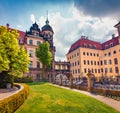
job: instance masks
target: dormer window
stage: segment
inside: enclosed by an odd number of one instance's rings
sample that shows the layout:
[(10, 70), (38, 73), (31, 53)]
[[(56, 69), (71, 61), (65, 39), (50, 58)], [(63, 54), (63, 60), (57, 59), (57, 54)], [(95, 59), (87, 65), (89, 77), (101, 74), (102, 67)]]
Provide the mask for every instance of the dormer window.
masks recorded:
[(86, 44), (84, 42), (83, 47), (87, 48), (86, 47)]
[(88, 48), (91, 48), (93, 46), (90, 44), (88, 44)]
[(92, 47), (95, 49), (97, 49), (97, 46), (95, 45)]
[(113, 43), (110, 43), (110, 47), (113, 47)]
[(108, 45), (105, 45), (105, 49), (108, 49)]

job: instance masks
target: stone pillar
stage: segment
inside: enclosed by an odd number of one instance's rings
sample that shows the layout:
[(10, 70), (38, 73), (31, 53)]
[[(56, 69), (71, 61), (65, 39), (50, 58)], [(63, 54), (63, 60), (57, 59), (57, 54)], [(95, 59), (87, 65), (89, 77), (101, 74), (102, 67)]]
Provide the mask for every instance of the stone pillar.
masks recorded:
[(91, 72), (90, 69), (87, 75), (88, 81), (88, 91), (91, 92), (92, 87), (93, 89), (94, 84), (94, 80), (91, 78), (94, 76)]
[(62, 75), (60, 73), (60, 81), (59, 85), (62, 86)]
[(73, 81), (73, 77), (71, 72), (70, 74), (69, 81), (69, 87), (72, 88)]

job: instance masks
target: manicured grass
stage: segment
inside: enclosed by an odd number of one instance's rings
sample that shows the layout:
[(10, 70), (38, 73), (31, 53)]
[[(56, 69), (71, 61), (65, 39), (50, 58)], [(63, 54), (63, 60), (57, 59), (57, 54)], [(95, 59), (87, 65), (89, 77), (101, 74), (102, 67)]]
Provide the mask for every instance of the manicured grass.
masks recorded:
[(30, 94), (28, 98), (25, 102), (15, 113), (120, 113), (112, 108), (106, 105), (101, 102), (100, 102), (95, 99), (80, 93), (64, 89), (63, 89), (53, 86), (49, 83), (32, 83), (27, 85), (31, 86), (30, 87)]

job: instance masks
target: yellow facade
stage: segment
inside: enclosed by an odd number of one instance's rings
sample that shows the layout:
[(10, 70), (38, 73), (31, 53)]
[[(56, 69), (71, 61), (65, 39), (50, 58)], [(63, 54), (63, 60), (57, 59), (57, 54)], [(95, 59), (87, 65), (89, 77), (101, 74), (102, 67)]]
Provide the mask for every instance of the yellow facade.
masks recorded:
[[(100, 76), (104, 75), (111, 76), (116, 76), (120, 74), (120, 72), (117, 72), (117, 70), (114, 69), (117, 67), (118, 67), (118, 71), (120, 70), (120, 44), (118, 45), (117, 45), (108, 49), (104, 50), (98, 50), (94, 49), (86, 48), (81, 47), (73, 51), (68, 54), (67, 55), (67, 61), (70, 62), (71, 66), (70, 65), (70, 70), (71, 70), (74, 77), (85, 76), (88, 72), (88, 70), (91, 70), (92, 74), (93, 72), (95, 76)], [(117, 63), (115, 65), (115, 59), (117, 59)]]

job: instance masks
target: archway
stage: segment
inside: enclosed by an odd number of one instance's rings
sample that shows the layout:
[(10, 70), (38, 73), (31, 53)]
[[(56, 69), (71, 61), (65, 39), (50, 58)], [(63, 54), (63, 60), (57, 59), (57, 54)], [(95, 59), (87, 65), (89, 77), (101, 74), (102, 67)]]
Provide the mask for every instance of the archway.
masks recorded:
[(65, 85), (69, 82), (67, 75), (63, 74), (57, 74), (55, 78), (56, 80), (56, 84), (59, 84), (60, 83), (60, 79), (62, 79), (62, 84)]

